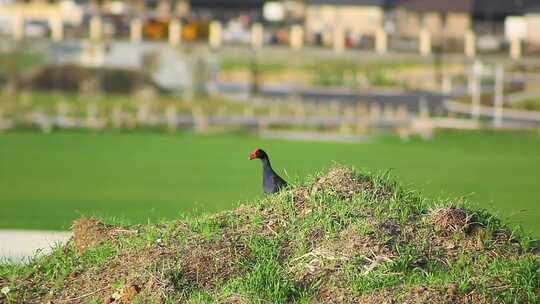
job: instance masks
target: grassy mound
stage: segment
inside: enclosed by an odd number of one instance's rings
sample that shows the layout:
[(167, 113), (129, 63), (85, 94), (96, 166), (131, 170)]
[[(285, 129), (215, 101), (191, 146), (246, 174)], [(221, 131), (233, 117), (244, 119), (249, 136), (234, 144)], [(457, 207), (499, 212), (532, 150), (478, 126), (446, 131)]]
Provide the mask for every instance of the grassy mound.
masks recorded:
[(74, 238), (67, 245), (56, 248), (52, 254), (37, 258), (27, 265), (1, 265), (0, 270), (0, 302), (19, 303), (330, 303), (536, 303), (540, 294), (540, 260), (532, 240), (508, 228), (487, 212), (468, 209), (450, 202), (430, 202), (416, 193), (403, 189), (386, 177), (357, 172), (347, 167), (334, 167), (324, 174), (255, 203), (243, 205), (235, 210), (206, 217), (166, 222), (158, 225), (122, 226), (104, 223), (92, 218), (79, 219), (74, 225)]

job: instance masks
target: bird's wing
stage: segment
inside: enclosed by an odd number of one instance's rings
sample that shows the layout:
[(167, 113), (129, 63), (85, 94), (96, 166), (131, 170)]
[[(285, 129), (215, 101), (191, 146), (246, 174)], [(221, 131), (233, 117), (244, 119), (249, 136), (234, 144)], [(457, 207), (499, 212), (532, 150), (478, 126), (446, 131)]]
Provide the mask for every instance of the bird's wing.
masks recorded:
[(282, 187), (286, 187), (288, 184), (284, 179), (277, 174), (275, 174), (275, 181), (277, 185), (281, 188)]

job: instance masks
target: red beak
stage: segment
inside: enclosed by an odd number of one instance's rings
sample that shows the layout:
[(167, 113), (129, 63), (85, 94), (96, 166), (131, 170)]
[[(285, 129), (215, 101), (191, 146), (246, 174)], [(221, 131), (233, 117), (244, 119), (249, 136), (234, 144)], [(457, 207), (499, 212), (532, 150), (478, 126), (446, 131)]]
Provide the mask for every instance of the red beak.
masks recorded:
[(257, 153), (253, 152), (249, 155), (249, 160), (252, 160), (256, 158), (256, 154)]

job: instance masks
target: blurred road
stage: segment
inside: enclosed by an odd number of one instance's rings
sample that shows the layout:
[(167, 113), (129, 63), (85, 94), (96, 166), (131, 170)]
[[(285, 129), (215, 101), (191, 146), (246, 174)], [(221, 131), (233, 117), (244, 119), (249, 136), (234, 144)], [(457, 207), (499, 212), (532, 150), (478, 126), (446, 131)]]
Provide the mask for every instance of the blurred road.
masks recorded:
[[(423, 91), (397, 91), (387, 90), (363, 91), (355, 89), (341, 88), (332, 88), (326, 87), (322, 88), (300, 87), (285, 84), (283, 85), (261, 85), (259, 88), (259, 94), (265, 98), (282, 100), (287, 102), (289, 97), (294, 97), (303, 101), (319, 103), (326, 103), (334, 101), (344, 103), (351, 105), (359, 102), (369, 104), (376, 103), (383, 107), (387, 105), (394, 106), (402, 105), (406, 106), (408, 110), (415, 113), (420, 111), (420, 105), (423, 99), (430, 112), (439, 114), (444, 112), (444, 101), (454, 96), (447, 94)], [(239, 97), (239, 95), (249, 96), (249, 83), (217, 82), (216, 87), (221, 95)]]
[(71, 236), (71, 232), (48, 231), (30, 230), (0, 230), (0, 259), (7, 259), (13, 261), (21, 261), (38, 254), (48, 253), (55, 244), (67, 242)]

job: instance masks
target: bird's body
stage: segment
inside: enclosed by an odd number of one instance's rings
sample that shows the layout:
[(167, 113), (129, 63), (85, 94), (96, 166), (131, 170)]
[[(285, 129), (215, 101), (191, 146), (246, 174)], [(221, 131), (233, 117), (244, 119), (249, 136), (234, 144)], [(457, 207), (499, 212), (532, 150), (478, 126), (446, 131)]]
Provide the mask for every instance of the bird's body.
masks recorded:
[(263, 172), (263, 186), (264, 192), (269, 193), (273, 193), (278, 192), (282, 188), (287, 186), (286, 181), (277, 174), (272, 168), (270, 162), (268, 158), (262, 160)]
[(260, 149), (256, 149), (255, 151), (251, 153), (249, 158), (252, 159), (258, 158), (261, 160), (263, 171), (263, 189), (265, 193), (276, 193), (281, 189), (287, 186), (287, 182), (276, 173), (273, 169), (270, 162), (268, 155), (264, 151)]

